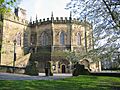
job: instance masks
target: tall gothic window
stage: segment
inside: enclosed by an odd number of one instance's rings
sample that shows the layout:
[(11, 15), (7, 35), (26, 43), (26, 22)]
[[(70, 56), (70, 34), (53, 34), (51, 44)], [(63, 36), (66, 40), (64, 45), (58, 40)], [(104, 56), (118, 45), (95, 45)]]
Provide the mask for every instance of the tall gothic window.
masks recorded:
[(31, 44), (34, 44), (35, 46), (36, 42), (36, 33), (32, 33), (31, 36)]
[(41, 45), (44, 46), (48, 45), (48, 34), (45, 32), (44, 31), (41, 35)]
[(64, 32), (61, 32), (60, 35), (60, 44), (63, 45), (65, 44), (65, 37)]
[(80, 33), (77, 33), (77, 45), (81, 45), (81, 37)]

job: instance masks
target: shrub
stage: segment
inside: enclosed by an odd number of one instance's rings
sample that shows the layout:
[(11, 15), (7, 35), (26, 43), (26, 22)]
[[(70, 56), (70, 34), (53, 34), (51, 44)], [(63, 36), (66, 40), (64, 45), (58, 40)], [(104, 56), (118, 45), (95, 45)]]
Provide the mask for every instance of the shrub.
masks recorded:
[(84, 65), (78, 64), (78, 63), (74, 65), (74, 69), (72, 74), (74, 75), (72, 76), (84, 75), (88, 75), (89, 73), (88, 69), (86, 69), (85, 70)]
[(26, 65), (25, 74), (36, 76), (38, 75), (37, 63), (33, 62), (29, 65), (27, 67)]

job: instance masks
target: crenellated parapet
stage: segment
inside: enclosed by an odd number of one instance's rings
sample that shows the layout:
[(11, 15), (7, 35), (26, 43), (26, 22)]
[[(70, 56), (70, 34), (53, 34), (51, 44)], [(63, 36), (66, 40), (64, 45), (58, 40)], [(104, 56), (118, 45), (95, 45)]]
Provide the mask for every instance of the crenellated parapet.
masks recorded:
[(39, 25), (53, 23), (68, 23), (70, 21), (66, 16), (65, 18), (61, 17), (55, 17), (57, 18), (51, 17), (52, 18), (48, 18), (44, 19), (46, 18), (37, 20), (29, 23), (31, 23), (31, 25)]
[[(85, 22), (85, 21), (74, 18), (66, 17), (52, 17), (50, 18), (45, 18), (47, 19), (43, 18), (45, 19), (40, 19), (35, 21), (31, 21), (30, 24), (32, 26), (41, 25), (53, 23), (56, 24), (70, 24), (68, 23), (77, 24), (84, 24)], [(87, 21), (86, 23), (90, 25), (89, 21), (88, 23)]]
[(17, 16), (13, 13), (9, 13), (11, 14), (5, 14), (3, 17), (4, 20), (6, 20), (20, 24), (24, 25), (28, 25), (30, 23), (28, 21)]

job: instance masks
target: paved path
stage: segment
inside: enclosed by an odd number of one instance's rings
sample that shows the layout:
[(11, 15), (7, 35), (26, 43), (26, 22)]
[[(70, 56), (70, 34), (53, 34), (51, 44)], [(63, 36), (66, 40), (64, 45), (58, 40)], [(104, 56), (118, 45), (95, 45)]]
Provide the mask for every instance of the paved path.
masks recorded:
[(54, 74), (54, 76), (45, 76), (45, 74), (43, 73), (39, 73), (39, 76), (32, 76), (19, 74), (5, 73), (0, 73), (0, 80), (55, 80), (67, 78), (72, 76), (72, 74)]

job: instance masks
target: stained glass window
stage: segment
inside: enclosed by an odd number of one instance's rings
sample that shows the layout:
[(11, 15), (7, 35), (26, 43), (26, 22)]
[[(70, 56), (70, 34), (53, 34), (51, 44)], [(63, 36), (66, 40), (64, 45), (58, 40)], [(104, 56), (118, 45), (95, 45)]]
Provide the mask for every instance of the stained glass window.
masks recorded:
[(64, 37), (64, 32), (61, 32), (60, 37), (60, 44), (63, 45), (64, 45), (64, 41), (65, 35)]
[(48, 34), (45, 32), (44, 31), (41, 35), (41, 45), (44, 46), (48, 45)]

